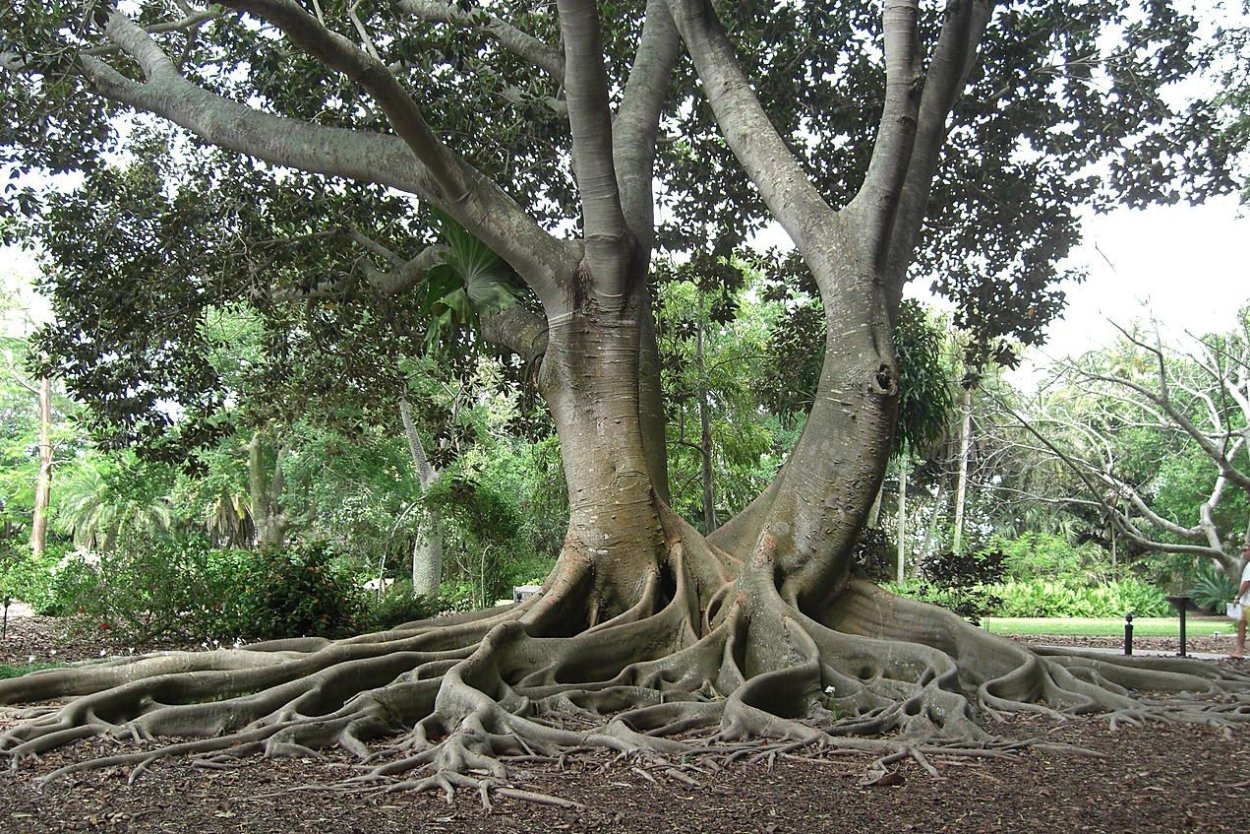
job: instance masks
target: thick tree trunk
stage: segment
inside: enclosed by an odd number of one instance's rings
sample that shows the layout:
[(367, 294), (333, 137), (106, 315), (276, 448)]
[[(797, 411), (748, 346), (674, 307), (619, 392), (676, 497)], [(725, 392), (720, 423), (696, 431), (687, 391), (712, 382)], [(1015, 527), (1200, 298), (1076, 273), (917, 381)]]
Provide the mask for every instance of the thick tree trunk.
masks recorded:
[(53, 448), (51, 438), (52, 409), (51, 404), (51, 381), (47, 378), (43, 378), (38, 389), (39, 411), (39, 442), (38, 446), (39, 460), (34, 498), (30, 544), (33, 555), (37, 557), (42, 555), (45, 550), (53, 464)]
[(644, 588), (666, 562), (665, 538), (659, 515), (660, 500), (654, 491), (641, 427), (639, 374), (640, 300), (636, 295), (621, 311), (603, 311), (593, 302), (553, 323), (538, 383), (555, 419), (560, 440), (569, 499), (570, 522), (561, 558), (548, 584), (589, 577), (592, 583), (591, 622), (621, 612), (637, 602)]
[(781, 596), (818, 607), (839, 596), (850, 574), (852, 550), (880, 486), (891, 447), (897, 404), (895, 360), (884, 294), (872, 268), (860, 261), (856, 225), (839, 216), (833, 223), (826, 249), (808, 259), (820, 289), (826, 320), (826, 342), (818, 393), (802, 435), (786, 465), (767, 491), (732, 524), (727, 524), (714, 540), (728, 550), (751, 550), (765, 533), (775, 548)]

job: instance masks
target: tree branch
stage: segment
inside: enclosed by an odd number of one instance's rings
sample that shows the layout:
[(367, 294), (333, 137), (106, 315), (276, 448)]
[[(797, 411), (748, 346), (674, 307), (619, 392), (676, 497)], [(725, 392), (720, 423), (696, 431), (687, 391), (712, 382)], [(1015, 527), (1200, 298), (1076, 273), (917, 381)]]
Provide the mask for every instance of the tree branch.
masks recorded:
[(888, 245), (886, 271), (891, 310), (897, 306), (928, 205), (929, 194), (948, 131), (948, 118), (974, 66), (979, 45), (996, 3), (992, 0), (949, 0), (947, 8), (947, 16), (925, 78), (915, 137), (903, 185), (899, 207)]
[(680, 53), (680, 36), (668, 10), (667, 0), (648, 0), (645, 20), (639, 46), (613, 127), (614, 160), (625, 220), (640, 249), (649, 257), (654, 241), (654, 165), (660, 118), (673, 71)]
[(572, 144), (573, 166), (583, 208), (586, 255), (591, 267), (592, 285), (601, 305), (609, 309), (618, 309), (625, 305), (631, 250), (614, 163), (612, 125), (601, 31), (596, 4), (590, 0), (557, 0), (565, 50), (565, 75)]
[[(361, 269), (371, 287), (377, 292), (387, 296), (394, 296), (412, 287), (424, 280), (426, 271), (441, 262), (447, 250), (444, 245), (435, 245), (426, 248), (414, 258), (396, 263), (392, 260), (393, 268), (389, 270), (380, 270), (366, 259), (361, 260)], [(372, 247), (385, 248), (358, 232), (352, 231), (351, 238), (372, 251), (378, 251)]]
[[(106, 21), (105, 35), (141, 65), (146, 81), (128, 79), (94, 56), (84, 55), (79, 59), (84, 73), (101, 95), (170, 120), (213, 144), (280, 165), (394, 187), (438, 205), (513, 266), (549, 309), (563, 304), (562, 288), (570, 279), (574, 263), (569, 246), (550, 236), (494, 183), (443, 149), (434, 158), (449, 158), (458, 173), (433, 175), (427, 165), (414, 164), (412, 147), (401, 139), (364, 131), (322, 127), (263, 112), (208, 91), (186, 80), (150, 36), (126, 16), (113, 10)], [(445, 197), (447, 184), (463, 183), (465, 187), (452, 202)], [(347, 46), (368, 60), (368, 56), (347, 41)], [(316, 20), (300, 11), (315, 26)]]
[[(1215, 527), (1211, 512), (1222, 496), (1224, 488), (1222, 475), (1218, 480), (1211, 496), (1200, 509), (1200, 523), (1193, 527), (1184, 527), (1156, 513), (1132, 486), (1107, 471), (1075, 458), (1042, 434), (1035, 426), (1000, 399), (997, 404), (1068, 468), (1085, 486), (1089, 493), (1121, 532), (1141, 547), (1152, 551), (1205, 556), (1214, 560), (1226, 569), (1231, 562), (1220, 546), (1218, 532)], [(1111, 489), (1128, 500), (1149, 523), (1178, 537), (1192, 539), (1206, 538), (1207, 545), (1183, 544), (1157, 541), (1149, 538), (1139, 530), (1127, 513), (1121, 511), (1115, 503), (1103, 498), (1104, 493), (1099, 484)]]
[(225, 5), (255, 14), (271, 23), (312, 56), (346, 75), (370, 93), (386, 115), (392, 126), (428, 171), (438, 190), (440, 204), (455, 204), (467, 200), (469, 187), (458, 160), (432, 132), (416, 104), (385, 65), (367, 51), (326, 26), (291, 0), (225, 0)]
[[(771, 211), (805, 257), (827, 262), (834, 235), (831, 226), (836, 214), (811, 183), (790, 149), (771, 123), (738, 63), (734, 50), (708, 2), (701, 0), (668, 0), (671, 14), (693, 59), (706, 95), (725, 139)], [(818, 281), (822, 280), (818, 270), (813, 269)]]
[(556, 81), (562, 84), (564, 80), (564, 55), (540, 40), (497, 17), (481, 11), (466, 11), (451, 3), (436, 2), (436, 0), (401, 0), (399, 8), (427, 22), (453, 24), (471, 28), (489, 36), (510, 52), (544, 70)]
[(507, 309), (483, 316), (481, 320), (481, 334), (486, 341), (512, 351), (529, 363), (539, 361), (546, 352), (548, 336), (548, 323), (543, 317), (519, 305), (514, 305)]
[(862, 187), (847, 207), (847, 213), (863, 217), (867, 248), (878, 268), (884, 266), (887, 248), (898, 211), (908, 164), (913, 152), (922, 90), (918, 28), (919, 6), (917, 0), (887, 0), (882, 15), (886, 76), (884, 107), (868, 168)]

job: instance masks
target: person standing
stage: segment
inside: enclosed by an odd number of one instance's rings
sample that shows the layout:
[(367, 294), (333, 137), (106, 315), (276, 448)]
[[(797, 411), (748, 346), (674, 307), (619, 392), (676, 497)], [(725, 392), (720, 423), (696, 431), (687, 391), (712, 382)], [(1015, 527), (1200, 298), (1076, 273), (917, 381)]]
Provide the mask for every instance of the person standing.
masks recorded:
[(1242, 568), (1241, 581), (1235, 601), (1241, 606), (1241, 615), (1238, 621), (1235, 645), (1230, 657), (1242, 659), (1245, 655), (1245, 645), (1248, 619), (1250, 619), (1250, 541), (1242, 547)]

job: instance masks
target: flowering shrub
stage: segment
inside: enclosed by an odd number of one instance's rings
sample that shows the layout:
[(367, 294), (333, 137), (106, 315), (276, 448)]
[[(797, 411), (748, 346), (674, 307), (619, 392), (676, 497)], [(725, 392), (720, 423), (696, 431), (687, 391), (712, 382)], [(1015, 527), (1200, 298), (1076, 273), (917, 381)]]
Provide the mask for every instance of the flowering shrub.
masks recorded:
[(252, 556), (240, 577), (242, 587), (235, 613), (240, 636), (251, 638), (272, 638), (302, 636), (339, 636), (352, 630), (360, 624), (364, 611), (364, 599), (352, 576), (336, 565), (325, 545), (313, 543), (279, 547), (263, 547)]

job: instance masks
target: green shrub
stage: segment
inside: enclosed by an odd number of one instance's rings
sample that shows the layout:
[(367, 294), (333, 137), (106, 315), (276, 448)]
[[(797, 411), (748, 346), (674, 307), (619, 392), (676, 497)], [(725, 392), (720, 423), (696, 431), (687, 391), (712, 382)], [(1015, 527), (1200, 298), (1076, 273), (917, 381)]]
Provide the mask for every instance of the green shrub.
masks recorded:
[(477, 583), (455, 580), (457, 581), (445, 581), (440, 584), (438, 597), (443, 611), (470, 611), (480, 607), (481, 590)]
[[(1162, 591), (1155, 586), (1138, 579), (1130, 578), (1095, 585), (1070, 579), (1009, 580), (979, 588), (991, 602), (980, 612), (982, 616), (1059, 618), (1070, 617), (1121, 617), (1130, 610), (1137, 616), (1150, 617), (1169, 616), (1173, 610)], [(894, 593), (962, 613), (961, 607), (967, 604), (967, 593), (926, 583), (900, 585), (888, 582), (882, 587)]]
[(336, 565), (324, 546), (306, 545), (250, 551), (214, 548), (203, 534), (166, 538), (135, 535), (123, 541), (111, 552), (91, 562), (72, 557), (64, 560), (53, 576), (48, 596), (74, 618), (77, 631), (105, 632), (114, 639), (139, 645), (160, 639), (188, 641), (226, 641), (302, 636), (339, 636), (359, 626), (364, 603), (353, 576)]
[(919, 592), (926, 600), (947, 608), (975, 623), (996, 608), (999, 601), (992, 590), (993, 584), (1002, 578), (1004, 571), (1004, 556), (1001, 552), (983, 551), (976, 553), (958, 553), (948, 552), (936, 554), (923, 560), (920, 567), (924, 581)]
[(337, 564), (325, 545), (317, 543), (277, 547), (263, 547), (249, 560), (241, 578), (243, 586), (235, 616), (240, 636), (251, 638), (274, 638), (300, 636), (340, 636), (359, 627), (364, 611), (364, 599), (354, 576)]
[(1001, 600), (992, 613), (997, 616), (1012, 617), (1121, 617), (1130, 611), (1139, 616), (1168, 616), (1172, 610), (1163, 592), (1155, 586), (1135, 578), (1130, 577), (1094, 585), (1072, 578), (1020, 580), (1009, 581), (992, 586), (988, 589)]
[(510, 596), (511, 587), (521, 585), (541, 585), (555, 566), (556, 559), (536, 553), (523, 551), (510, 554), (505, 558), (506, 581), (505, 585), (506, 595)]
[(950, 610), (955, 612), (961, 601), (960, 595), (956, 592), (947, 589), (943, 589), (926, 582), (916, 583), (907, 582), (903, 583), (891, 582), (885, 582), (880, 585), (884, 590), (913, 600), (930, 604)]
[(1015, 538), (996, 535), (989, 540), (988, 548), (1002, 553), (1007, 576), (1012, 579), (1027, 580), (1042, 578), (1078, 577), (1086, 581), (1100, 582), (1112, 578), (1109, 560), (1105, 551), (1095, 543), (1086, 543), (1074, 546), (1061, 536), (1045, 533), (1026, 532)]
[(442, 603), (440, 599), (427, 596), (413, 597), (411, 582), (403, 581), (396, 583), (386, 590), (380, 599), (370, 604), (365, 614), (363, 626), (365, 631), (378, 631), (390, 629), (408, 622), (431, 618), (442, 610)]
[(57, 586), (57, 577), (68, 550), (66, 545), (54, 545), (48, 547), (40, 557), (34, 557), (27, 546), (17, 547), (0, 554), (0, 595), (8, 595), (29, 604), (41, 615), (62, 615), (69, 612), (70, 600), (63, 598), (63, 589)]
[(14, 665), (0, 664), (0, 680), (8, 679), (22, 676), (36, 671), (63, 666), (64, 664), (49, 662), (38, 662), (30, 664)]
[(72, 556), (64, 560), (53, 578), (51, 595), (74, 617), (78, 631), (106, 632), (115, 639), (140, 644), (159, 639), (172, 639), (188, 641), (236, 638), (233, 602), (238, 590), (237, 567), (240, 557), (216, 551), (202, 534), (165, 538), (142, 534), (126, 537), (113, 550), (90, 561)]
[(1213, 562), (1204, 562), (1197, 571), (1192, 584), (1186, 591), (1198, 607), (1207, 611), (1223, 614), (1225, 603), (1233, 600), (1240, 584), (1228, 577)]

